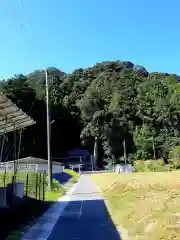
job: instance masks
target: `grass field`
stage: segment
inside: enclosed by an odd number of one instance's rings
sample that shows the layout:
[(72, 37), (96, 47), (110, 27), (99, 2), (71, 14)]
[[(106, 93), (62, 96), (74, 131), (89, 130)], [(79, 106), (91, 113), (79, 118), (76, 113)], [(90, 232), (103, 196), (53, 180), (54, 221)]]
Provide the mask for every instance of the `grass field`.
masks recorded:
[(108, 201), (109, 211), (113, 221), (118, 229), (124, 228), (128, 230), (130, 237), (137, 240), (157, 240), (161, 239), (165, 240), (176, 239), (180, 239), (180, 172), (175, 171), (173, 172), (151, 172), (143, 173), (121, 174), (109, 173), (92, 175), (94, 180), (100, 188), (104, 196)]

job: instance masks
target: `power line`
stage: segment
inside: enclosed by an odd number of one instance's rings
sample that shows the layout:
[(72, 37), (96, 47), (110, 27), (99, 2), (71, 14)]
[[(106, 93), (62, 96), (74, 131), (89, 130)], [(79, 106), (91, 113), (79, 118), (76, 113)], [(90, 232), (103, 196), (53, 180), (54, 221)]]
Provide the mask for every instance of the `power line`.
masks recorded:
[[(30, 38), (26, 35), (28, 34), (25, 34), (26, 30), (25, 32), (25, 27), (23, 26), (26, 26), (22, 23), (18, 16), (18, 13), (15, 7), (11, 4), (9, 4), (12, 11), (16, 19), (18, 19), (20, 26), (23, 32), (24, 33), (26, 38), (28, 38), (28, 44), (29, 42), (30, 46), (32, 43), (31, 39), (29, 39)], [(26, 16), (28, 22), (33, 34), (35, 35), (35, 34), (32, 23), (31, 22), (30, 18), (29, 18), (26, 10), (25, 5), (23, 1), (24, 0), (20, 0), (22, 7), (22, 8), (24, 12), (24, 16)], [(34, 105), (36, 100), (37, 100), (37, 98), (36, 96), (30, 107), (27, 113), (29, 114), (32, 109)], [(35, 89), (38, 84), (39, 84), (40, 80), (41, 79), (39, 79), (34, 86)], [(41, 49), (40, 47), (39, 50)]]
[[(20, 19), (15, 7), (12, 5), (12, 1), (10, 4), (8, 1), (11, 10), (16, 20), (17, 18), (18, 20), (18, 21), (22, 30), (24, 31), (22, 31), (26, 36), (25, 32), (25, 28), (23, 24)], [(29, 39), (28, 38), (28, 43), (31, 44), (31, 40)]]
[[(50, 103), (49, 94), (49, 89), (48, 74), (46, 69), (45, 71), (46, 89), (46, 99), (47, 117), (47, 143), (48, 167), (48, 182), (49, 188), (51, 191), (52, 183), (52, 161), (50, 149), (50, 115), (49, 111), (50, 111), (49, 107)], [(30, 18), (26, 14), (26, 18), (27, 18), (32, 31), (34, 34), (34, 32)], [(22, 7), (24, 12), (27, 13), (26, 12), (25, 6), (23, 0), (20, 0), (21, 2)], [(33, 102), (29, 111), (31, 110), (36, 100), (36, 97)], [(21, 22), (21, 26), (24, 31), (23, 25)], [(15, 10), (13, 7), (13, 11), (15, 12)], [(42, 48), (38, 48), (39, 51)], [(37, 80), (36, 85), (38, 82)]]
[[(27, 9), (23, 0), (20, 0), (20, 2), (22, 7), (23, 13), (24, 11), (24, 16), (26, 19), (29, 25), (34, 36), (36, 36), (36, 37), (37, 38), (33, 38), (36, 40), (36, 47), (37, 45), (37, 40), (39, 39), (40, 38), (35, 35), (37, 35), (35, 32), (31, 19), (29, 16)], [(38, 51), (42, 52), (40, 53), (43, 54), (44, 54), (44, 49), (40, 46), (42, 45), (38, 45)]]
[(23, 0), (20, 0), (22, 7), (22, 8), (25, 13), (27, 19), (30, 27), (34, 34), (34, 32), (33, 26), (30, 19), (26, 10), (25, 5)]

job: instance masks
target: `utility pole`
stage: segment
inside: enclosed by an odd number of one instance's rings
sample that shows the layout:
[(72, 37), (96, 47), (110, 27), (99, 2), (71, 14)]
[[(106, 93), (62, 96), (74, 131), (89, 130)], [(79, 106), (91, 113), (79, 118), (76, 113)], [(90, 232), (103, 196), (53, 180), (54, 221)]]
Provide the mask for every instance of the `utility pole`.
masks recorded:
[(50, 127), (51, 129), (50, 116), (50, 103), (49, 92), (49, 88), (48, 75), (47, 70), (45, 70), (46, 86), (46, 102), (47, 118), (47, 149), (48, 165), (48, 187), (50, 192), (52, 189), (52, 165), (51, 150), (51, 146), (50, 142), (51, 138), (51, 131)]
[(127, 160), (126, 147), (126, 141), (124, 139), (123, 143), (124, 153), (124, 158), (125, 164), (127, 164)]
[(94, 166), (93, 161), (93, 154), (91, 154), (90, 157), (92, 169), (93, 172), (94, 169), (93, 164)]
[(98, 139), (99, 138), (95, 137), (94, 146), (94, 156), (93, 161), (94, 159), (93, 166), (94, 170), (96, 170), (98, 158), (99, 157), (98, 154)]
[(153, 151), (154, 159), (156, 159), (156, 153), (155, 149), (154, 136), (152, 138)]

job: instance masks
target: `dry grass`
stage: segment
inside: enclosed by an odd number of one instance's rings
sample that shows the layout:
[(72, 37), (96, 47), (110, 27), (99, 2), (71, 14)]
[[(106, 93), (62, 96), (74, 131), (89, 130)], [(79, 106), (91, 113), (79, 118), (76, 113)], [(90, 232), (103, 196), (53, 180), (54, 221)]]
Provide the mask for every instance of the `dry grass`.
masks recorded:
[(180, 239), (180, 172), (149, 172), (145, 173), (119, 174), (112, 173), (100, 174), (93, 175), (93, 178), (100, 188), (104, 195), (105, 199), (107, 199), (109, 203), (109, 211), (116, 226), (121, 225), (129, 231), (130, 236), (131, 236), (138, 240), (157, 240), (161, 239), (165, 240), (176, 239)]

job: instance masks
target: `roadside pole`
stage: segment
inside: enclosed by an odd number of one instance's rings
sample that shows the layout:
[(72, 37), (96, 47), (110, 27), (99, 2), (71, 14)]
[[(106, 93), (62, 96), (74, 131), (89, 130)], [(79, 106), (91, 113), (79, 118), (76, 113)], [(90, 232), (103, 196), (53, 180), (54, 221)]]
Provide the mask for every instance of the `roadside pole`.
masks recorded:
[(52, 191), (52, 166), (51, 149), (51, 141), (50, 143), (51, 137), (51, 131), (50, 127), (51, 129), (50, 116), (50, 106), (49, 89), (48, 74), (47, 70), (45, 70), (46, 86), (46, 102), (47, 118), (47, 149), (48, 165), (48, 185), (49, 191)]

